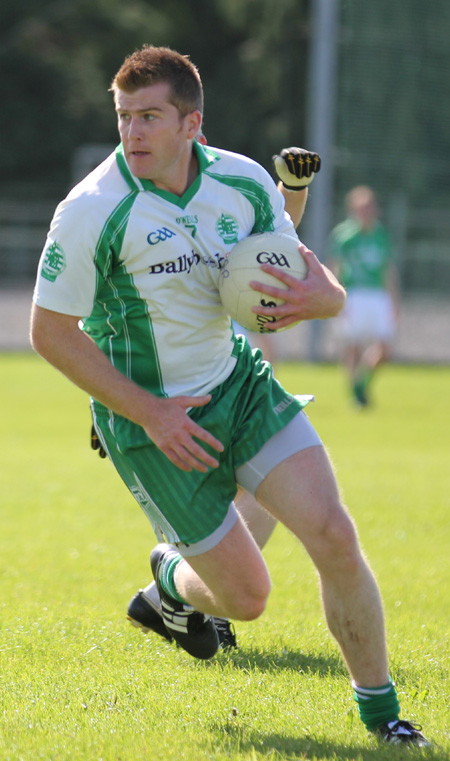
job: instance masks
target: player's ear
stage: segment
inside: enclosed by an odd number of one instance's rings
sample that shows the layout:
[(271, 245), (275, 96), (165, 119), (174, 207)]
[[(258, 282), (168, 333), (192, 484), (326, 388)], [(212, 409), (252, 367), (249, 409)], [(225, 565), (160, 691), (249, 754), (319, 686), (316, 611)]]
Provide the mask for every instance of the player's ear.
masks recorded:
[(185, 118), (188, 129), (187, 137), (192, 140), (197, 134), (201, 127), (202, 119), (202, 114), (197, 110), (188, 114)]

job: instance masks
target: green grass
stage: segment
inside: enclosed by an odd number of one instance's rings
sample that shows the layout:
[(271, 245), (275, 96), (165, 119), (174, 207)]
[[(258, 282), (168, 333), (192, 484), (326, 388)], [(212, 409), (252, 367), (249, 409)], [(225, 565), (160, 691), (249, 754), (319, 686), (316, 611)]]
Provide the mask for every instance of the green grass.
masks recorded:
[(309, 414), (330, 451), (346, 501), (358, 525), (361, 541), (379, 580), (385, 602), (391, 669), (399, 690), (404, 717), (420, 722), (436, 746), (410, 754), (403, 749), (379, 747), (359, 721), (345, 669), (323, 621), (314, 569), (299, 543), (280, 526), (265, 551), (274, 586), (266, 613), (255, 623), (237, 623), (239, 649), (231, 654), (221, 653), (210, 662), (198, 662), (155, 636), (144, 637), (126, 622), (125, 613), (130, 596), (150, 579), (148, 556), (154, 539), (150, 526), (109, 465), (89, 449), (89, 415), (87, 397), (33, 354), (0, 356), (1, 423), (0, 638), (0, 761), (173, 761), (249, 761), (289, 759), (368, 761), (417, 757), (438, 760), (450, 758), (449, 614), (450, 604), (450, 457), (450, 368), (388, 366), (375, 380), (375, 408), (357, 413), (349, 403), (341, 367), (280, 364), (278, 375), (291, 391), (317, 394)]

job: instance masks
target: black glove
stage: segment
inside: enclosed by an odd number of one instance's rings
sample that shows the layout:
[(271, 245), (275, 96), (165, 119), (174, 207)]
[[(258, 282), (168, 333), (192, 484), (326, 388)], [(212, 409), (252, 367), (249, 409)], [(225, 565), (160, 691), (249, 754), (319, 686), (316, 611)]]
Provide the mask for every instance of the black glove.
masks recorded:
[(274, 165), (277, 176), (282, 182), (285, 188), (292, 191), (297, 191), (304, 190), (312, 181), (315, 175), (320, 169), (321, 165), (321, 161), (320, 157), (317, 153), (296, 147), (284, 148), (279, 155), (273, 156)]
[(106, 458), (106, 452), (103, 447), (95, 429), (94, 424), (91, 427), (91, 448), (94, 450), (98, 450), (98, 454), (102, 459)]

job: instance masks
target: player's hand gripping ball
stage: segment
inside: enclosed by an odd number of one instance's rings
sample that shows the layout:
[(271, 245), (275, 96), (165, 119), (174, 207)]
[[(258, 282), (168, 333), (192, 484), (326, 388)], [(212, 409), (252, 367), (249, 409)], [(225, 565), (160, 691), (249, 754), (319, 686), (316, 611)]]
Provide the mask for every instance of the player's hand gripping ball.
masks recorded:
[(320, 156), (316, 153), (297, 147), (282, 149), (281, 154), (273, 156), (274, 165), (277, 176), (282, 182), (285, 188), (292, 191), (297, 191), (305, 189), (312, 181), (316, 173), (320, 170), (321, 164)]
[(286, 285), (278, 279), (262, 270), (260, 265), (264, 263), (272, 264), (296, 278), (302, 280), (307, 276), (307, 264), (299, 251), (299, 239), (280, 233), (266, 232), (268, 233), (255, 234), (242, 239), (230, 250), (219, 276), (219, 290), (221, 299), (225, 309), (232, 319), (248, 331), (259, 333), (276, 333), (276, 329), (268, 329), (267, 324), (276, 322), (276, 316), (259, 315), (252, 312), (252, 306), (274, 307), (285, 302), (281, 299), (266, 295), (251, 288), (248, 283), (254, 280), (280, 288), (287, 289)]

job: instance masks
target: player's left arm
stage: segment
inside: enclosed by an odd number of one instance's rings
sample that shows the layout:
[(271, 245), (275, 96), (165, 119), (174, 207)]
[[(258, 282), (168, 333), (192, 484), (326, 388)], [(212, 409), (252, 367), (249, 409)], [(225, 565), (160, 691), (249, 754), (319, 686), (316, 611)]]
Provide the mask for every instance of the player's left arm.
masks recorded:
[(308, 196), (308, 188), (321, 166), (320, 156), (315, 152), (296, 147), (284, 148), (278, 155), (273, 156), (274, 168), (279, 181), (277, 186), (285, 198), (285, 209), (292, 219), (295, 229), (300, 223), (304, 213)]
[(299, 249), (308, 267), (308, 273), (305, 280), (300, 280), (286, 273), (275, 266), (268, 264), (260, 265), (263, 270), (279, 279), (288, 288), (267, 285), (256, 281), (251, 281), (250, 286), (254, 289), (267, 295), (282, 299), (286, 302), (277, 306), (266, 307), (252, 306), (252, 311), (258, 314), (278, 317), (276, 323), (266, 323), (269, 330), (272, 324), (277, 330), (295, 323), (301, 320), (324, 319), (336, 316), (344, 306), (346, 299), (346, 291), (328, 267), (319, 262), (315, 254), (300, 242)]
[(277, 186), (281, 192), (285, 200), (285, 209), (291, 218), (295, 228), (298, 227), (303, 217), (308, 196), (308, 191), (307, 187), (303, 193), (294, 193), (286, 189), (280, 180)]

